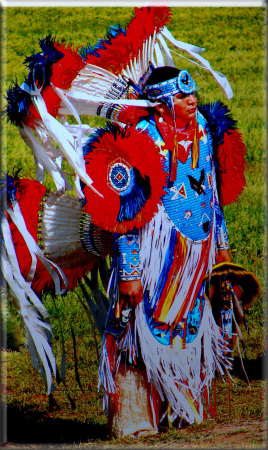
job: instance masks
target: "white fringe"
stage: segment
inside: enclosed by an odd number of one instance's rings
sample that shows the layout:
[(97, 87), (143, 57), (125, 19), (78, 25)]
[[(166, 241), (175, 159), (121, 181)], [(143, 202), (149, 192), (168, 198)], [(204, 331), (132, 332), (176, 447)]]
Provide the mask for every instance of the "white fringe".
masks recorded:
[(56, 377), (56, 361), (50, 345), (50, 340), (52, 332), (50, 324), (48, 322), (48, 313), (45, 307), (31, 288), (30, 283), (26, 282), (21, 274), (9, 226), (7, 219), (3, 216), (2, 223), (2, 227), (4, 243), (1, 249), (1, 269), (4, 277), (9, 286), (10, 292), (14, 298), (16, 307), (19, 312), (23, 322), (29, 344), (29, 348), (33, 365), (38, 368), (41, 375), (45, 378), (47, 385), (47, 394), (51, 393), (52, 383), (51, 367)]
[[(148, 380), (151, 381), (158, 391), (162, 399), (166, 397), (173, 411), (173, 420), (178, 416), (182, 417), (191, 424), (195, 421), (200, 422), (202, 419), (202, 407), (198, 413), (189, 400), (187, 393), (191, 392), (194, 400), (199, 400), (202, 395), (204, 386), (210, 387), (217, 368), (222, 375), (223, 371), (222, 365), (227, 371), (231, 366), (230, 361), (223, 356), (224, 340), (217, 325), (214, 320), (210, 306), (206, 303), (198, 333), (194, 341), (186, 345), (185, 350), (180, 347), (180, 338), (174, 340), (172, 347), (160, 344), (149, 330), (141, 303), (136, 310), (136, 316), (138, 336), (140, 341), (141, 354), (146, 367)], [(203, 371), (204, 379), (201, 379), (201, 370)], [(204, 366), (201, 362), (203, 358)], [(202, 347), (202, 338), (204, 345)]]
[[(144, 289), (149, 291), (150, 298), (152, 298), (162, 270), (163, 268), (172, 230), (174, 226), (168, 217), (162, 204), (157, 213), (151, 221), (140, 232), (140, 265), (142, 273), (142, 282)], [(183, 303), (189, 288), (195, 276), (196, 267), (200, 261), (202, 246), (202, 242), (194, 242), (187, 239), (187, 253), (185, 265), (180, 268), (176, 275), (178, 282), (178, 289), (172, 305), (164, 321), (168, 323), (173, 323)], [(209, 252), (208, 271), (211, 271), (215, 260), (215, 217), (213, 221), (211, 246)], [(185, 318), (188, 314), (191, 303), (190, 299), (184, 315)], [(198, 276), (195, 285), (199, 280)], [(152, 309), (155, 306), (152, 302)]]

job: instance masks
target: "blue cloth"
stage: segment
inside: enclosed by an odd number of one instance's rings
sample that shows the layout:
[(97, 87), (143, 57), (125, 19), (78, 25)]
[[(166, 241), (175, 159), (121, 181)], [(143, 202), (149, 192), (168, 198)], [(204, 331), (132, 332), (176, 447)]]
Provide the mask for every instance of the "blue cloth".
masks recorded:
[[(219, 235), (222, 226), (219, 248), (228, 248), (228, 238), (225, 220), (222, 213), (217, 200), (213, 195), (212, 182), (212, 178), (213, 144), (211, 135), (204, 133), (199, 142), (199, 156), (198, 167), (192, 169), (191, 165), (192, 161), (191, 153), (190, 149), (187, 161), (183, 163), (178, 160), (176, 181), (165, 186), (166, 195), (163, 196), (162, 201), (166, 211), (170, 219), (176, 228), (181, 234), (194, 241), (199, 241), (207, 238), (212, 225), (214, 208), (216, 209), (216, 221), (217, 235)], [(158, 130), (153, 115), (148, 118), (144, 119), (138, 124), (137, 128), (146, 130), (153, 139), (164, 147), (164, 142)], [(169, 173), (171, 152), (166, 150), (165, 167), (166, 172)], [(205, 128), (206, 121), (202, 115), (198, 112), (198, 121), (202, 129)]]

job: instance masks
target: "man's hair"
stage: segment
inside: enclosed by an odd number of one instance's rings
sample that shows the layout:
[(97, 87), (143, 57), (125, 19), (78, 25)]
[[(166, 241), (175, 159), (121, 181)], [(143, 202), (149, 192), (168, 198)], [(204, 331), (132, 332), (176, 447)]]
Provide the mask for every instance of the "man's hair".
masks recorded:
[(174, 67), (166, 66), (162, 66), (154, 69), (153, 70), (146, 83), (147, 86), (150, 86), (176, 77), (180, 72), (180, 70)]

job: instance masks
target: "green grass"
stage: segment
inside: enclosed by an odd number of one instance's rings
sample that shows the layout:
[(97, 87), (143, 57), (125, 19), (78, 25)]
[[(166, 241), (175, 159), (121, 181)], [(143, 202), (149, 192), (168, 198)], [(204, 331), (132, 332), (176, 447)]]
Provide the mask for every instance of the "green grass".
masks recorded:
[[(235, 96), (228, 102), (220, 88), (210, 74), (175, 55), (177, 67), (188, 69), (198, 84), (198, 94), (202, 103), (219, 100), (226, 103), (237, 121), (247, 148), (247, 168), (246, 172), (247, 186), (237, 202), (223, 208), (226, 218), (233, 261), (242, 265), (257, 275), (262, 285), (263, 294), (246, 314), (250, 329), (249, 337), (242, 329), (247, 348), (248, 368), (253, 374), (261, 357), (266, 352), (266, 330), (265, 299), (266, 277), (265, 269), (266, 247), (266, 211), (265, 192), (266, 123), (265, 13), (262, 8), (172, 8), (173, 18), (169, 28), (176, 39), (205, 47), (204, 57), (208, 59), (212, 67), (227, 76)], [(81, 426), (81, 440), (88, 432), (82, 427), (85, 423), (89, 428), (88, 437), (95, 443), (107, 438), (106, 418), (101, 406), (101, 393), (97, 393), (97, 352), (94, 338), (95, 332), (74, 292), (62, 298), (57, 298), (57, 309), (61, 319), (66, 348), (66, 380), (69, 391), (76, 404), (76, 410), (71, 410), (64, 386), (60, 385), (54, 395), (61, 409), (49, 411), (43, 380), (31, 365), (30, 358), (25, 348), (26, 341), (14, 308), (8, 302), (4, 315), (7, 320), (8, 347), (14, 351), (6, 354), (8, 365), (7, 379), (8, 405), (15, 421), (22, 411), (31, 421), (34, 417), (52, 427), (52, 419), (71, 428), (72, 423)], [(117, 22), (124, 26), (132, 17), (133, 8), (56, 8), (16, 8), (5, 8), (2, 17), (2, 43), (1, 86), (3, 95), (15, 78), (21, 84), (28, 73), (23, 66), (24, 57), (39, 51), (38, 39), (50, 34), (76, 48), (89, 42), (93, 45), (106, 34), (108, 26)], [(265, 411), (261, 400), (264, 390), (264, 382), (259, 378), (252, 381), (252, 391), (248, 390), (240, 374), (236, 386), (231, 388), (233, 415), (231, 420), (228, 415), (226, 385), (219, 382), (217, 424), (248, 420), (261, 420)], [(24, 143), (17, 129), (3, 121), (2, 132), (2, 170), (12, 172), (14, 167), (21, 168), (25, 177), (35, 176), (34, 161), (31, 152)], [(187, 427), (178, 434), (178, 430), (165, 430), (161, 437), (162, 443), (171, 443), (175, 440), (180, 445), (200, 445), (199, 435), (206, 441), (206, 434), (214, 422), (208, 422), (199, 426)], [(59, 366), (61, 361), (61, 332), (57, 314), (50, 296), (45, 296), (43, 300), (50, 314), (54, 336), (53, 347)], [(85, 395), (80, 391), (74, 379), (74, 361), (70, 323), (76, 334), (80, 376)], [(47, 175), (44, 184), (51, 189), (55, 189), (52, 182)], [(88, 120), (94, 127), (101, 122), (93, 118)], [(257, 437), (251, 447), (258, 446), (259, 442)], [(159, 438), (145, 441), (155, 444)], [(108, 441), (108, 445), (113, 445), (113, 441)], [(2, 100), (2, 110), (5, 104)]]
[[(107, 418), (102, 409), (102, 396), (96, 391), (97, 377), (97, 363), (89, 346), (86, 352), (82, 344), (78, 356), (79, 368), (83, 393), (78, 387), (75, 381), (74, 366), (70, 356), (70, 363), (66, 378), (68, 392), (75, 404), (75, 409), (72, 409), (63, 384), (59, 385), (53, 395), (58, 407), (49, 408), (47, 398), (43, 390), (42, 382), (35, 369), (31, 366), (29, 354), (24, 347), (20, 352), (5, 352), (4, 357), (8, 364), (7, 377), (8, 433), (10, 442), (15, 443), (64, 443), (91, 443), (98, 447), (118, 445), (119, 446), (133, 446), (133, 441), (129, 439), (123, 439), (116, 441), (108, 436)], [(265, 398), (266, 382), (259, 379), (251, 381), (251, 390), (244, 380), (235, 376), (235, 384), (231, 383), (230, 387), (231, 407), (231, 416), (229, 405), (228, 380), (216, 379), (216, 408), (217, 418), (213, 420), (209, 419), (198, 425), (190, 425), (183, 424), (179, 430), (177, 422), (171, 430), (164, 421), (161, 427), (161, 435), (156, 437), (136, 439), (134, 446), (168, 445), (175, 441), (177, 446), (184, 444), (190, 447), (195, 446), (200, 448), (206, 441), (210, 442), (212, 435), (223, 427), (229, 427), (222, 439), (239, 433), (240, 439), (244, 429), (248, 431), (248, 423), (253, 422), (255, 426), (265, 420)], [(260, 448), (265, 446), (260, 437), (256, 432), (253, 436), (261, 442)], [(210, 401), (214, 404), (214, 383)], [(71, 356), (72, 348), (67, 344), (67, 352)], [(16, 418), (16, 429), (11, 425)]]

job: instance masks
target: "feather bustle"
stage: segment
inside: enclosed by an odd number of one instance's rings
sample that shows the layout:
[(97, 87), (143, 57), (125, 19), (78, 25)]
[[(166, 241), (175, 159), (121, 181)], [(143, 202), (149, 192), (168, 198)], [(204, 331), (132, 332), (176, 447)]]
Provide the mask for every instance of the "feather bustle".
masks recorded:
[(221, 205), (226, 205), (236, 201), (246, 185), (246, 182), (244, 173), (246, 164), (245, 159), (246, 149), (242, 139), (242, 137), (238, 130), (230, 130), (224, 133), (224, 139), (223, 144), (219, 145), (217, 152), (218, 169), (219, 191), (219, 199)]
[[(145, 37), (153, 36), (155, 31), (157, 32), (167, 24), (170, 20), (171, 13), (169, 7), (146, 7), (144, 8), (134, 8), (134, 16), (125, 30), (119, 30), (117, 34), (113, 37), (108, 35), (108, 41), (107, 38), (100, 41), (92, 48), (87, 56), (86, 62), (100, 66), (118, 75), (122, 72), (122, 69), (129, 65), (131, 60), (138, 58), (140, 47), (141, 49)], [(118, 58), (118, 54), (120, 54), (120, 59)]]
[[(18, 201), (27, 229), (37, 243), (38, 241), (38, 228), (40, 207), (44, 196), (46, 192), (46, 188), (37, 181), (30, 179), (16, 179), (14, 183), (16, 190), (16, 201)], [(72, 290), (82, 278), (84, 274), (90, 271), (94, 265), (97, 258), (93, 255), (91, 255), (81, 249), (81, 252), (77, 255), (73, 254), (72, 264), (64, 259), (58, 263), (63, 270), (69, 280), (68, 290)], [(29, 273), (31, 265), (31, 256), (23, 237), (11, 219), (9, 217), (9, 224), (16, 253), (22, 276), (26, 279)], [(38, 294), (45, 289), (53, 292), (54, 288), (54, 282), (47, 270), (41, 262), (37, 260), (36, 272), (32, 282), (32, 289)], [(57, 263), (59, 261), (52, 261)]]
[[(157, 206), (164, 191), (163, 187), (166, 181), (166, 174), (162, 168), (161, 157), (156, 146), (146, 133), (131, 128), (126, 131), (115, 125), (111, 125), (96, 137), (87, 148), (87, 152), (84, 156), (86, 163), (86, 169), (89, 176), (93, 173), (97, 174), (96, 181), (94, 185), (104, 196), (102, 199), (97, 198), (96, 194), (86, 186), (84, 192), (86, 199), (86, 203), (84, 207), (85, 212), (92, 215), (92, 219), (94, 224), (105, 230), (121, 233), (124, 233), (135, 228), (139, 229), (151, 220), (152, 216), (157, 210)], [(121, 208), (120, 195), (112, 189), (107, 182), (109, 165), (120, 159), (125, 162), (138, 171), (144, 182), (150, 183), (150, 195), (144, 204), (131, 220), (124, 220), (119, 223), (118, 216)], [(129, 200), (125, 205), (126, 208), (131, 206)], [(121, 213), (125, 218), (126, 216), (121, 209)]]

